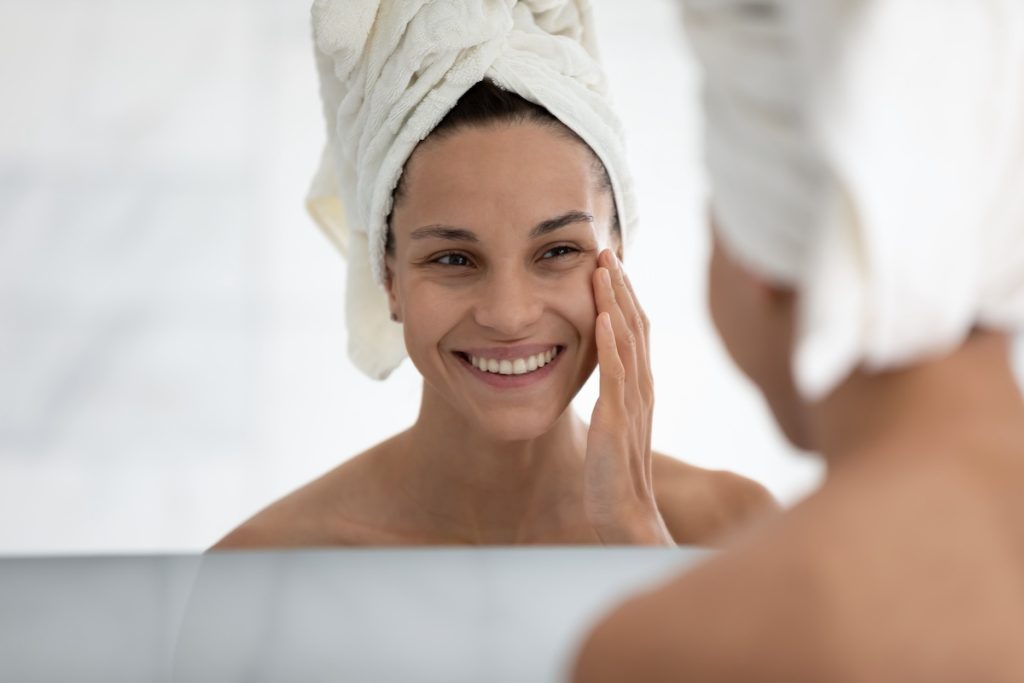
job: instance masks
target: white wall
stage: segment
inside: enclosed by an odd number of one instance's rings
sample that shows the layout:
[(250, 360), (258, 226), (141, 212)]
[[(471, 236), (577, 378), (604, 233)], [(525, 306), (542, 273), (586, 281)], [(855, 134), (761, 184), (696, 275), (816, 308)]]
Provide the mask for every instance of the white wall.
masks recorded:
[[(343, 263), (305, 215), (302, 199), (319, 153), (323, 132), (310, 46), (306, 4), (268, 0), (50, 0), (0, 0), (0, 306), (0, 553), (202, 549), (257, 508), (413, 421), (418, 405), (418, 377), (408, 362), (385, 384), (364, 379), (347, 362), (342, 314)], [(626, 263), (654, 325), (653, 350), (658, 394), (654, 446), (698, 465), (730, 469), (761, 480), (787, 502), (805, 493), (821, 476), (817, 461), (795, 455), (783, 444), (755, 392), (733, 371), (714, 338), (703, 306), (706, 250), (694, 81), (672, 2), (655, 0), (597, 0), (596, 14), (612, 88), (627, 128), (643, 223)], [(588, 415), (597, 393), (592, 381), (578, 399), (579, 410)]]

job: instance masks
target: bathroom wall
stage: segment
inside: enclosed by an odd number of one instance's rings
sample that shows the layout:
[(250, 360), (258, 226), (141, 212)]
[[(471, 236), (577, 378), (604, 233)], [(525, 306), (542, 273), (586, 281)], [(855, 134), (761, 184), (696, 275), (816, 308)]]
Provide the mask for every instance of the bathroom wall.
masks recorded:
[[(264, 0), (51, 0), (0, 0), (0, 309), (0, 553), (134, 552), (202, 549), (258, 508), (413, 421), (418, 407), (418, 375), (408, 362), (384, 384), (361, 376), (346, 360), (342, 297), (345, 264), (304, 213), (303, 197), (319, 156), (323, 132), (309, 36), (307, 4)], [(597, 0), (595, 12), (612, 89), (625, 123), (641, 201), (642, 227), (627, 253), (627, 266), (654, 326), (652, 342), (657, 394), (654, 447), (698, 465), (733, 470), (760, 480), (785, 502), (795, 501), (818, 482), (822, 467), (811, 458), (795, 454), (782, 442), (756, 393), (732, 368), (717, 344), (705, 313), (704, 268), (707, 250), (694, 75), (674, 5), (669, 0)], [(576, 401), (588, 416), (597, 392), (593, 380)]]

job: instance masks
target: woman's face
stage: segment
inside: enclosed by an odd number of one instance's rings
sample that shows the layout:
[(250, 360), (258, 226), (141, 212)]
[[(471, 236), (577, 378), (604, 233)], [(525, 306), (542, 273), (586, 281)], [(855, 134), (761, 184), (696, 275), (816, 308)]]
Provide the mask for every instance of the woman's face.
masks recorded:
[(595, 367), (594, 325), (596, 316), (591, 280), (599, 250), (609, 245), (613, 201), (609, 191), (600, 188), (589, 149), (548, 125), (526, 122), (465, 128), (419, 145), (406, 166), (402, 192), (392, 212), (393, 251), (388, 257), (388, 289), (391, 308), (403, 324), (408, 355), (432, 390), (481, 429), (503, 440), (529, 439), (546, 432), (561, 415)]

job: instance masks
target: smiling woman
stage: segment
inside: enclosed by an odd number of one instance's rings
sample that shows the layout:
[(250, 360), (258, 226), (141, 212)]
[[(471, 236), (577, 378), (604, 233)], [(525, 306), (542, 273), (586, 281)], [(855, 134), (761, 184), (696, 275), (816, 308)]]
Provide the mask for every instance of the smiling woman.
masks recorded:
[[(728, 473), (703, 470), (651, 451), (650, 436), (654, 394), (648, 354), (649, 324), (622, 268), (622, 168), (609, 168), (604, 157), (585, 141), (589, 131), (573, 128), (545, 108), (485, 78), (470, 84), (402, 162), (382, 224), (382, 282), (391, 319), (399, 323), (405, 351), (424, 379), (420, 415), (413, 426), (352, 459), (261, 512), (223, 539), (215, 548), (326, 545), (576, 543), (713, 544), (775, 509), (774, 501), (759, 484)], [(572, 410), (571, 401), (598, 365), (601, 373), (600, 396), (589, 426)], [(380, 168), (366, 167), (366, 177), (381, 177)], [(375, 20), (391, 16), (384, 7)]]
[(453, 110), (496, 111), (483, 105), (496, 102), (508, 105), (488, 122), (465, 123), (428, 138), (409, 159), (392, 216), (386, 283), (392, 310), (403, 323), (409, 357), (426, 379), (426, 385), (449, 405), (506, 442), (532, 437), (556, 423), (594, 368), (594, 305), (591, 281), (600, 249), (619, 240), (613, 218), (615, 212), (611, 195), (593, 172), (593, 153), (555, 120), (535, 114), (536, 107), (487, 83), (473, 87)]

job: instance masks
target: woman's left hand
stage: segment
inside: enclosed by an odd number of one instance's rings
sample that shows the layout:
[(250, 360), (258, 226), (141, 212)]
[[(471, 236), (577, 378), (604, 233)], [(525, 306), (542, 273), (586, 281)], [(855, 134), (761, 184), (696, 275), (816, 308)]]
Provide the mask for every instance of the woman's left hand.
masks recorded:
[(651, 437), (654, 394), (649, 359), (649, 322), (640, 305), (618, 259), (612, 251), (604, 250), (599, 256), (593, 280), (597, 310), (596, 339), (600, 379), (600, 394), (593, 413), (588, 436), (584, 478), (584, 508), (588, 519), (603, 543), (622, 544), (675, 545), (658, 509), (653, 487)]

